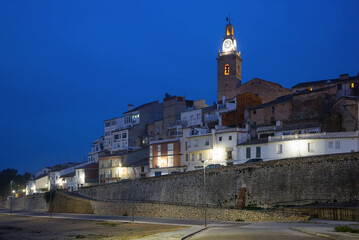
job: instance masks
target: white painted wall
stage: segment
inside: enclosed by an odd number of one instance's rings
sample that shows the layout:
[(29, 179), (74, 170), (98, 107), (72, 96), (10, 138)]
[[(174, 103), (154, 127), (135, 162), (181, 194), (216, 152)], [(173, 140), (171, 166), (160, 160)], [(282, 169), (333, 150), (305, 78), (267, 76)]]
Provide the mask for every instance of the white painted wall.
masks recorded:
[(185, 127), (196, 126), (203, 126), (203, 122), (202, 120), (203, 118), (202, 113), (202, 109), (197, 109), (195, 110), (184, 112), (181, 113), (181, 120), (184, 124)]
[[(256, 147), (261, 147), (261, 156), (258, 158), (262, 158), (264, 161), (281, 159), (288, 158), (304, 157), (309, 156), (342, 153), (355, 152), (359, 151), (358, 144), (359, 144), (358, 137), (354, 138), (346, 138), (336, 138), (298, 139), (294, 139), (270, 142), (263, 144), (241, 145), (237, 147), (238, 155), (238, 161), (235, 162), (235, 164), (243, 163), (250, 159), (257, 158), (256, 153)], [(247, 159), (246, 152), (246, 148), (251, 148), (251, 157)], [(312, 144), (312, 151), (308, 151), (308, 143)], [(278, 150), (280, 145), (282, 145), (282, 154)]]

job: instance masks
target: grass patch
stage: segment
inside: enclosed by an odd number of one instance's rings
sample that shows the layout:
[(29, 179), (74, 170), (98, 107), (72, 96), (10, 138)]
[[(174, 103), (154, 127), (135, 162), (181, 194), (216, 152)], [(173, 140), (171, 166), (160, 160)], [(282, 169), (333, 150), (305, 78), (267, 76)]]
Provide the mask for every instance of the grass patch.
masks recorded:
[(243, 208), (246, 210), (260, 210), (264, 208), (259, 207), (255, 204), (249, 204), (245, 207)]
[(117, 223), (109, 222), (100, 222), (95, 224), (100, 225), (101, 225), (109, 227), (116, 227), (117, 225)]
[(335, 231), (338, 232), (344, 232), (355, 233), (359, 233), (359, 229), (355, 229), (350, 227), (346, 225), (340, 225), (336, 227), (335, 226)]

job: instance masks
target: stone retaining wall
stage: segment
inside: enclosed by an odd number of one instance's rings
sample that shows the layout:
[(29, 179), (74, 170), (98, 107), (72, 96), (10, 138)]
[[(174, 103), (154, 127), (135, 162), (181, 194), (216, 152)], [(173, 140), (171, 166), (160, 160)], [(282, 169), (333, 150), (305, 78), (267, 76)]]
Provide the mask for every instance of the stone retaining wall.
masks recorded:
[[(280, 160), (257, 163), (236, 165), (206, 170), (206, 189), (204, 193), (202, 170), (124, 182), (80, 188), (79, 194), (86, 197), (103, 201), (129, 201), (133, 200), (143, 202), (164, 203), (184, 205), (201, 206), (205, 198), (210, 206), (223, 206), (227, 207), (236, 206), (239, 201), (244, 201), (245, 206), (252, 205), (268, 208), (280, 205), (302, 205), (317, 202), (345, 202), (359, 199), (359, 153), (327, 155), (301, 158)], [(237, 199), (241, 190), (245, 189), (244, 199)]]

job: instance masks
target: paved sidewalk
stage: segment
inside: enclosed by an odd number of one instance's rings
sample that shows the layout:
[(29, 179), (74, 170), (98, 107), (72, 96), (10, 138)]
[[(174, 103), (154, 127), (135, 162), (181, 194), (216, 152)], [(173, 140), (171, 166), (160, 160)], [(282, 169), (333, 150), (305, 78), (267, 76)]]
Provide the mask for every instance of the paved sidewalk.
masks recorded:
[(179, 240), (185, 237), (195, 233), (204, 229), (205, 229), (203, 225), (203, 227), (199, 226), (193, 226), (188, 228), (176, 231), (160, 233), (146, 237), (138, 239), (139, 240)]

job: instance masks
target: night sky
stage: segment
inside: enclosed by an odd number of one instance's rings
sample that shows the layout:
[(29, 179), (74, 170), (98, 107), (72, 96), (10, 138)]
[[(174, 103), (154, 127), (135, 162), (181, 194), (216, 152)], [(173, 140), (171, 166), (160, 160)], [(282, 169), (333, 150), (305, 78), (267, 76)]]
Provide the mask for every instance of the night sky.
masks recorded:
[(23, 172), (34, 172), (44, 167), (67, 161), (81, 162), (90, 150), (93, 141), (103, 134), (103, 120), (121, 116), (130, 102), (136, 106), (151, 101), (162, 100), (166, 92), (173, 95), (183, 95), (192, 100), (205, 99), (211, 105), (216, 99), (216, 57), (222, 43), (226, 16), (230, 13), (239, 50), (242, 54), (242, 83), (256, 77), (275, 82), (289, 88), (300, 82), (337, 78), (339, 74), (348, 73), (355, 76), (359, 71), (359, 1), (338, 0), (308, 1), (267, 0), (259, 1), (131, 1), (118, 0), (109, 1), (1, 0), (0, 5), (0, 112), (0, 169), (15, 168)]

